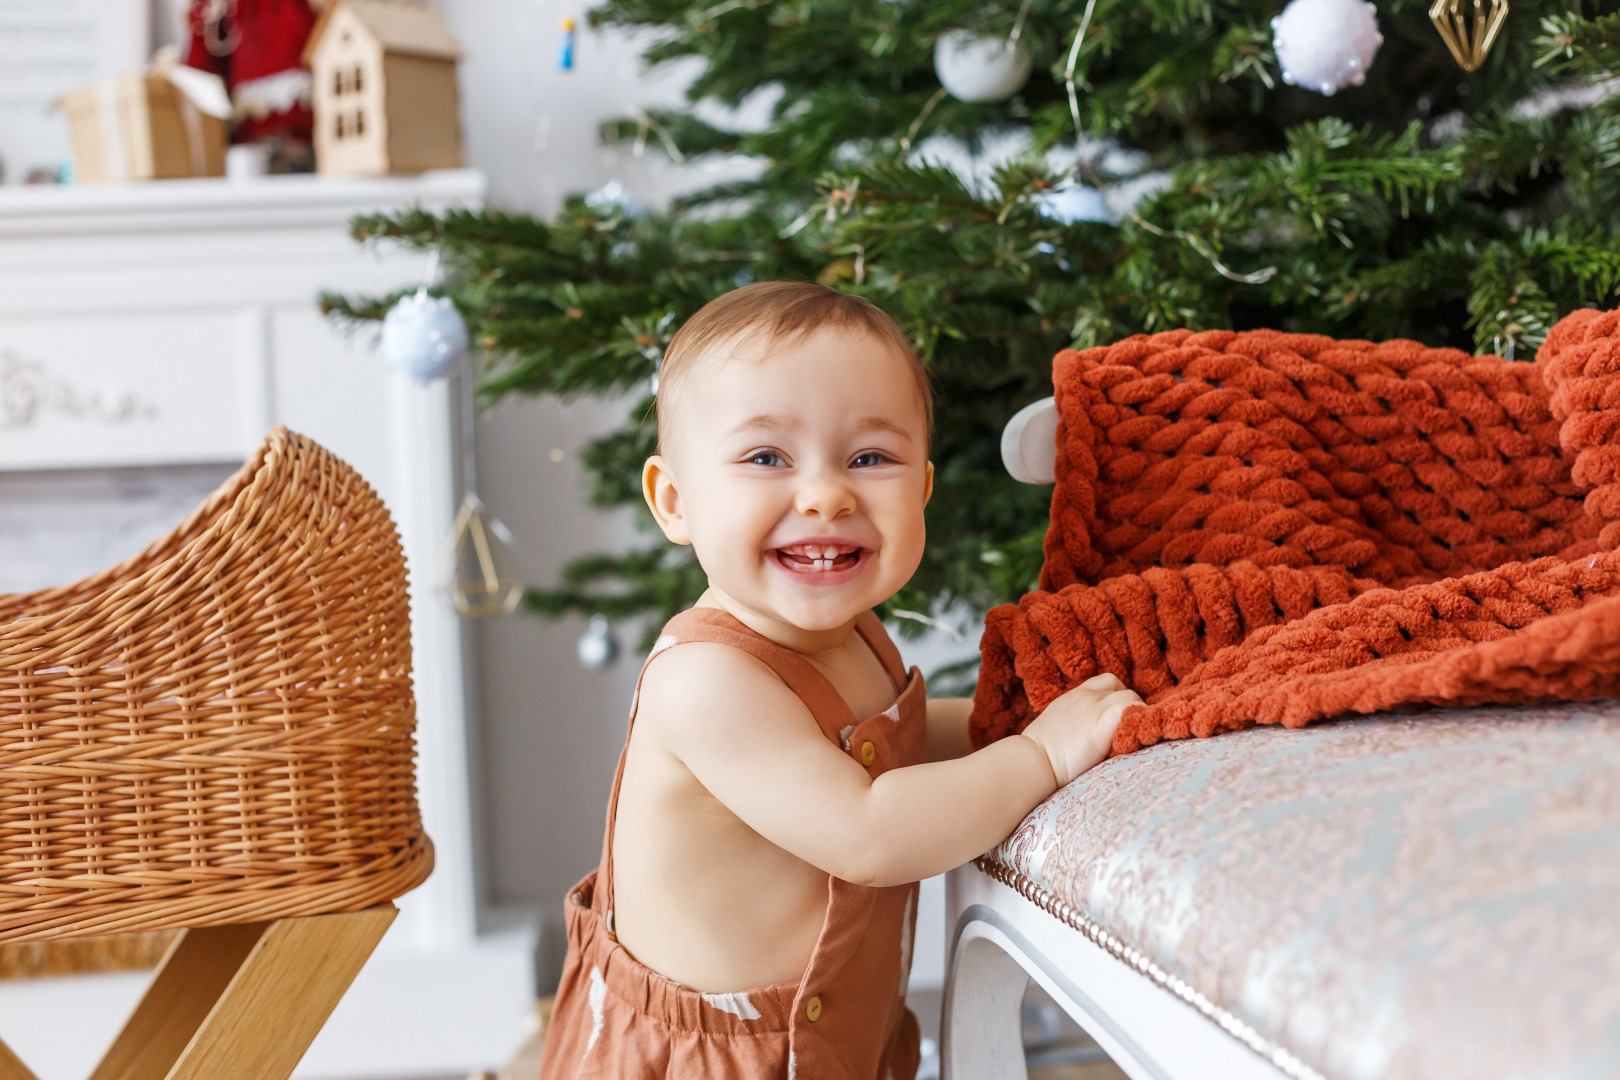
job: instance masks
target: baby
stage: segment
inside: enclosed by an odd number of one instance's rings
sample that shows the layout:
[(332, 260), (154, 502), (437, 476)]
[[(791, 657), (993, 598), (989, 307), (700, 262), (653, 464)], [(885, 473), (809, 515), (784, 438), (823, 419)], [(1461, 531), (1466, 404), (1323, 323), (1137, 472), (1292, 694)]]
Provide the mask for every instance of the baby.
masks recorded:
[(569, 947), (541, 1077), (911, 1079), (918, 1064), (918, 1025), (904, 1005), (918, 881), (961, 864), (1001, 842), (1032, 808), (1104, 757), (1123, 708), (1140, 700), (1111, 676), (1099, 676), (1055, 701), (1025, 731), (970, 754), (967, 699), (926, 699), (921, 673), (907, 670), (872, 610), (907, 583), (925, 550), (924, 509), (932, 489), (930, 384), (895, 322), (869, 303), (814, 284), (758, 283), (727, 294), (698, 311), (668, 346), (657, 397), (659, 453), (644, 465), (643, 494), (668, 540), (693, 547), (709, 583), (697, 605), (669, 622), (644, 666), (610, 803), (602, 864), (567, 900)]

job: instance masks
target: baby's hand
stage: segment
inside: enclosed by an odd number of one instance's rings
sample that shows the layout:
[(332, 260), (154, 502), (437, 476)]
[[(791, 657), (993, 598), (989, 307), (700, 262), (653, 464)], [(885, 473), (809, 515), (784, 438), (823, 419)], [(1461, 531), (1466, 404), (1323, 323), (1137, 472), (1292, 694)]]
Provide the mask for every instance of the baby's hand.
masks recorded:
[(1123, 712), (1129, 706), (1142, 703), (1142, 699), (1112, 674), (1100, 674), (1089, 679), (1052, 702), (1022, 733), (1037, 743), (1046, 753), (1060, 789), (1105, 758)]

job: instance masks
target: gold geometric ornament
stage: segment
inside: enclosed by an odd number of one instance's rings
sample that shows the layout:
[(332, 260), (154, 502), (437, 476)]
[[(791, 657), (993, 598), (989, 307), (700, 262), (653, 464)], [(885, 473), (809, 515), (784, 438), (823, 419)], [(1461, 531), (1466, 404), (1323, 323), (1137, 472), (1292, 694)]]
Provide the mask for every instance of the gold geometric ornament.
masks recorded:
[(489, 517), (477, 494), (468, 491), (456, 517), (446, 555), (447, 564), (446, 589), (458, 614), (464, 617), (476, 618), (505, 615), (513, 611), (521, 600), (524, 590), (523, 579), (517, 571), (510, 549), (512, 535), (499, 520)]
[(1508, 0), (1489, 0), (1489, 12), (1486, 11), (1486, 0), (1434, 0), (1429, 12), (1431, 19), (1459, 65), (1466, 71), (1473, 72), (1483, 64), (1506, 19), (1509, 9)]

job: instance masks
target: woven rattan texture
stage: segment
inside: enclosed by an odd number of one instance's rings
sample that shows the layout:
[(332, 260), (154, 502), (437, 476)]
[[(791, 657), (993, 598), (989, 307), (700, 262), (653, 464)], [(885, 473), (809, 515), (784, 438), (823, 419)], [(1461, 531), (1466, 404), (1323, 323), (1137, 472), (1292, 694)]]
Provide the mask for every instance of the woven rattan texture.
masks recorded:
[(1057, 357), (1053, 368), (1059, 412), (1057, 479), (1040, 590), (989, 613), (973, 726), (980, 743), (1017, 730), (1063, 691), (1098, 672), (1114, 672), (1149, 702), (1127, 712), (1113, 746), (1116, 754), (1167, 739), (1417, 704), (1453, 705), (1594, 697), (1620, 693), (1620, 599), (1620, 468), (1620, 312), (1581, 311), (1559, 322), (1533, 365), (1397, 341), (1378, 344), (1272, 332), (1166, 333)]
[(277, 428), (250, 462), (171, 535), (111, 570), (66, 587), (0, 597), (0, 941), (248, 922), (362, 908), (399, 896), (424, 880), (431, 867), (431, 848), (421, 828), (414, 787), (414, 720), (405, 565), (396, 531), (380, 499), (355, 471), (311, 440)]

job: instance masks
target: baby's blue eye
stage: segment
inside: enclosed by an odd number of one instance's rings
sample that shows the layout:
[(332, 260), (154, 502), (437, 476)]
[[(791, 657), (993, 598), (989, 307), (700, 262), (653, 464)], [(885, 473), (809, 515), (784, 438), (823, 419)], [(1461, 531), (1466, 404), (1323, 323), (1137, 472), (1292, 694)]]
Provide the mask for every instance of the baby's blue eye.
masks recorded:
[(851, 463), (852, 468), (863, 468), (872, 467), (886, 463), (889, 459), (884, 455), (875, 451), (869, 451), (857, 456)]
[(780, 455), (772, 451), (760, 451), (750, 456), (748, 460), (750, 464), (772, 467), (782, 466), (784, 463)]

